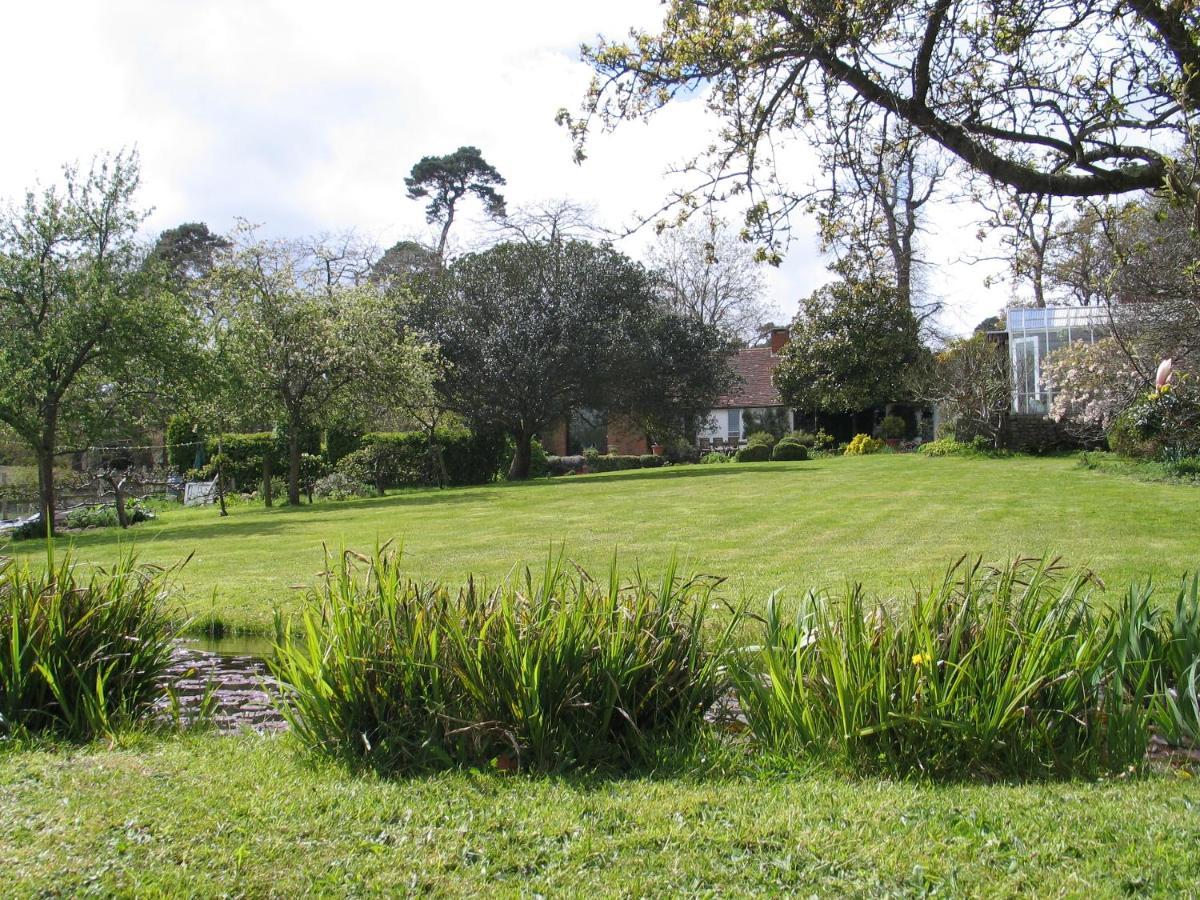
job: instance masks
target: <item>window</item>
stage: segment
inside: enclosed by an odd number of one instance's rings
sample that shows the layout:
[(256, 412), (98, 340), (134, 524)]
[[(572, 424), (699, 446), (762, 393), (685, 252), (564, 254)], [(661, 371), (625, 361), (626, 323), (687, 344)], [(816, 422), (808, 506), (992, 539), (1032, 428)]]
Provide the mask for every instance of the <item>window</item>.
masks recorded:
[(1041, 356), (1038, 335), (1014, 339), (1011, 344), (1011, 358), (1014, 395), (1013, 410), (1018, 413), (1046, 413), (1046, 404), (1041, 396), (1040, 361)]
[(742, 409), (728, 409), (727, 439), (731, 443), (740, 443), (741, 435)]

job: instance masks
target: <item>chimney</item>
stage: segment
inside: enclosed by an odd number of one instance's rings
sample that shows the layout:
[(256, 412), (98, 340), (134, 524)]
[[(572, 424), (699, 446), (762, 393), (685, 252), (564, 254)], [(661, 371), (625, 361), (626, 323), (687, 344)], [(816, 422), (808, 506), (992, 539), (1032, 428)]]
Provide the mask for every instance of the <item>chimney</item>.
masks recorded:
[(782, 350), (785, 344), (787, 344), (790, 338), (790, 332), (788, 328), (776, 327), (769, 330), (769, 345), (772, 355), (778, 355)]

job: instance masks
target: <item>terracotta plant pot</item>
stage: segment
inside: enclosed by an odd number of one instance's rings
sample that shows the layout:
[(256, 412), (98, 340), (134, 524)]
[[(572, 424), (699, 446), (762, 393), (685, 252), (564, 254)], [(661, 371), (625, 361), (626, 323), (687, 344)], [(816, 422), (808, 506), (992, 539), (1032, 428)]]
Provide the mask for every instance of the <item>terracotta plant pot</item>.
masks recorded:
[(656, 456), (661, 456), (664, 451), (664, 447), (659, 444), (655, 443), (651, 445), (651, 452)]

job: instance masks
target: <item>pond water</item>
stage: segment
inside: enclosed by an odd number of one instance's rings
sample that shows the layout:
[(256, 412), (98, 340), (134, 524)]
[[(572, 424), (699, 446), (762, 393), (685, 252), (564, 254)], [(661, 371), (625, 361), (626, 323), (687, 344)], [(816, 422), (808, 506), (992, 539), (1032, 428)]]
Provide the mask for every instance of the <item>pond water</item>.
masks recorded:
[(251, 634), (232, 634), (219, 637), (189, 637), (182, 640), (181, 645), (189, 649), (226, 656), (249, 656), (265, 660), (273, 654), (273, 640), (267, 636)]
[(182, 640), (178, 643), (164, 681), (164, 689), (170, 693), (159, 703), (162, 716), (178, 718), (181, 724), (190, 724), (205, 716), (212, 725), (222, 732), (235, 732), (240, 730), (275, 731), (286, 729), (286, 722), (275, 705), (278, 694), (278, 684), (270, 674), (265, 660), (271, 651), (271, 641), (262, 637), (238, 636), (218, 639)]

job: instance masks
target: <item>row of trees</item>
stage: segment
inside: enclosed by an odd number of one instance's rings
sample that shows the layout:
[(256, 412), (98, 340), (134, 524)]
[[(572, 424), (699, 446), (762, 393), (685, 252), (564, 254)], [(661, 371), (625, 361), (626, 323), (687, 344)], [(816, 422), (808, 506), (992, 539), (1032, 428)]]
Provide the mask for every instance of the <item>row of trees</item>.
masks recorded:
[[(173, 415), (187, 417), (201, 434), (280, 428), (288, 442), (288, 501), (300, 502), (303, 436), (321, 428), (362, 431), (403, 424), (433, 430), (450, 418), (476, 429), (507, 432), (515, 447), (510, 477), (527, 477), (532, 436), (574, 408), (601, 407), (658, 436), (683, 429), (731, 383), (727, 355), (748, 320), (740, 313), (757, 299), (752, 293), (710, 304), (712, 294), (675, 288), (670, 274), (647, 270), (606, 245), (575, 239), (561, 229), (514, 231), (488, 250), (445, 259), (448, 229), (463, 195), (479, 196), (492, 214), (503, 211), (502, 180), (471, 147), (446, 157), (423, 159), (409, 180), (410, 195), (429, 198), (428, 218), (442, 225), (437, 249), (404, 242), (381, 256), (348, 235), (300, 240), (267, 239), (246, 223), (222, 237), (195, 223), (170, 229), (149, 248), (138, 237), (145, 215), (137, 208), (138, 160), (128, 153), (101, 160), (87, 172), (67, 168), (63, 185), (32, 193), (0, 219), (0, 418), (37, 458), (42, 515), (53, 521), (55, 461), (65, 452), (153, 431)], [(710, 253), (699, 265), (724, 265)]]

